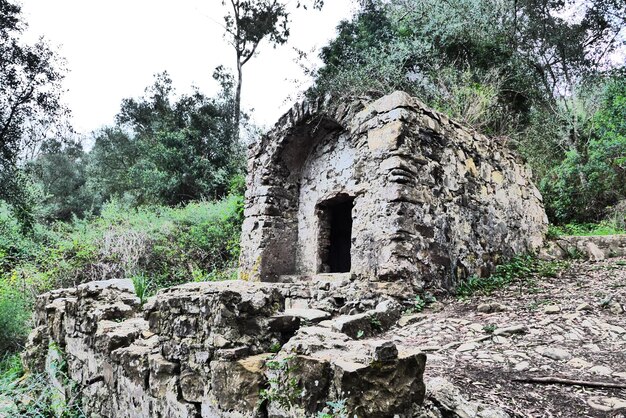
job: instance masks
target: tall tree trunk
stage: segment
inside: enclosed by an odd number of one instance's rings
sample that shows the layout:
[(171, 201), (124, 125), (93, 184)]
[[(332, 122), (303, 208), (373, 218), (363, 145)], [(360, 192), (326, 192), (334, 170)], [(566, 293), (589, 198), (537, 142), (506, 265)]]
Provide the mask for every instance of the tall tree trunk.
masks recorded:
[(237, 80), (237, 84), (235, 98), (235, 102), (233, 119), (234, 123), (234, 136), (236, 141), (239, 142), (240, 138), (240, 123), (241, 101), (242, 79), (242, 65), (239, 56), (237, 59), (237, 73), (238, 71)]

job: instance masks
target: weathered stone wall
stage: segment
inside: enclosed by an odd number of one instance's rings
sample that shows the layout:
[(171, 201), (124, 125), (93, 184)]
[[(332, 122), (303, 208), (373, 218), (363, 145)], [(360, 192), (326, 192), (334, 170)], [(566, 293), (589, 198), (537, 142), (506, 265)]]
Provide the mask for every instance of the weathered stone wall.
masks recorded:
[[(129, 280), (113, 280), (105, 282), (94, 282), (45, 294), (37, 300), (34, 328), (22, 359), (31, 371), (47, 373), (49, 380), (62, 391), (66, 390), (51, 360), (65, 359), (68, 375), (82, 395), (82, 407), (88, 417), (127, 418), (290, 417), (316, 417), (318, 413), (328, 409), (327, 402), (337, 400), (352, 417), (409, 417), (422, 402), (425, 390), (422, 377), (425, 365), (425, 355), (418, 352), (399, 352), (392, 341), (378, 340), (376, 336), (393, 326), (400, 316), (401, 308), (395, 301), (382, 298), (371, 291), (354, 289), (349, 281), (311, 282), (307, 284), (265, 284), (236, 281), (216, 283), (192, 283), (164, 290), (142, 307)], [(308, 300), (312, 307), (325, 307), (329, 309), (284, 309), (295, 300)], [(348, 304), (350, 297), (361, 302)], [(348, 309), (352, 315), (340, 315)]]
[(503, 143), (468, 130), (403, 93), (397, 92), (371, 103), (354, 102), (344, 103), (313, 101), (299, 104), (280, 120), (274, 130), (250, 147), (245, 216), (242, 238), (241, 277), (247, 280), (280, 281), (282, 275), (311, 275), (325, 272), (320, 253), (323, 249), (323, 220), (318, 209), (324, 201), (344, 195), (354, 198), (351, 260), (351, 272), (356, 279), (373, 282), (386, 281), (404, 283), (411, 292), (423, 291), (424, 287), (450, 289), (470, 274), (486, 275), (502, 259), (524, 251), (535, 251), (541, 246), (547, 223), (539, 192), (532, 183), (529, 170)]

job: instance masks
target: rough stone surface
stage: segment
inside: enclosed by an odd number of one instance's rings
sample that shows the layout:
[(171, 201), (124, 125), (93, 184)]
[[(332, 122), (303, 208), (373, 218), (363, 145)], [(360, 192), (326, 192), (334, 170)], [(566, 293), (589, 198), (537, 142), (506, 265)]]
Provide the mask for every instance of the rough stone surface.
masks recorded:
[(547, 222), (540, 195), (530, 179), (530, 172), (504, 144), (464, 128), (404, 93), (396, 92), (373, 102), (354, 101), (347, 103), (319, 100), (300, 103), (283, 117), (271, 132), (250, 146), (240, 276), (243, 280), (280, 281), (287, 276), (308, 276), (331, 271), (328, 261), (330, 225), (328, 208), (338, 202), (352, 200), (351, 274), (363, 282), (395, 282), (409, 295), (427, 288), (451, 289), (461, 280), (473, 274), (484, 276), (502, 259), (529, 250), (537, 250), (542, 244)]
[(601, 261), (607, 258), (623, 257), (626, 256), (626, 235), (609, 235), (605, 236), (563, 236), (546, 243), (546, 247), (540, 251), (540, 256), (545, 259), (587, 258), (591, 261)]
[[(294, 284), (279, 284), (236, 281), (186, 284), (161, 291), (142, 307), (129, 280), (90, 283), (41, 295), (37, 302), (34, 328), (22, 358), (28, 369), (45, 373), (50, 384), (63, 394), (69, 381), (58, 378), (55, 364), (66, 363), (69, 377), (82, 394), (82, 408), (88, 417), (133, 418), (172, 417), (192, 418), (235, 417), (315, 417), (332, 401), (344, 402), (345, 408), (357, 417), (409, 417), (423, 400), (425, 390), (423, 379), (426, 357), (420, 352), (400, 353), (392, 340), (375, 337), (396, 324), (400, 316), (400, 304), (386, 297), (352, 308), (365, 311), (351, 315), (334, 312), (342, 318), (368, 318), (368, 334), (358, 336), (308, 324), (331, 316), (329, 312), (313, 309), (285, 310), (285, 300), (296, 292), (310, 296), (318, 285), (315, 281), (308, 283), (313, 289)], [(307, 300), (312, 306), (318, 301)]]

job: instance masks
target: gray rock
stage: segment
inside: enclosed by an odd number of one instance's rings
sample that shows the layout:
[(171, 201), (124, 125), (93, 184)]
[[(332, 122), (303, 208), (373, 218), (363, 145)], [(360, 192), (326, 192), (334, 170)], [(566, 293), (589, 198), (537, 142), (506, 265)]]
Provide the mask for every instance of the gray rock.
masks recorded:
[(613, 397), (605, 397), (597, 396), (588, 399), (587, 403), (594, 409), (599, 411), (608, 412), (612, 412), (621, 410), (626, 408), (626, 399), (624, 399)]
[(611, 369), (611, 368), (604, 366), (598, 365), (592, 367), (588, 369), (588, 372), (598, 375), (603, 376), (610, 376), (614, 373)]
[(328, 312), (317, 309), (286, 309), (284, 314), (297, 317), (307, 322), (313, 323), (317, 323), (323, 320), (329, 319), (332, 316)]
[(526, 325), (518, 324), (519, 325), (514, 325), (506, 327), (501, 328), (497, 328), (494, 332), (494, 335), (499, 336), (509, 336), (519, 334), (523, 334), (528, 333), (529, 329)]
[(448, 381), (440, 377), (429, 380), (427, 383), (427, 397), (435, 401), (439, 406), (442, 411), (442, 416), (452, 416), (460, 418), (473, 418), (477, 417), (488, 418), (507, 418), (510, 416), (504, 411), (495, 407), (488, 407), (475, 402), (470, 402), (461, 394), (460, 390)]
[(563, 361), (570, 360), (572, 357), (570, 353), (566, 350), (561, 348), (555, 347), (543, 347), (536, 350), (543, 356), (554, 360)]
[(502, 304), (495, 302), (491, 302), (493, 303), (487, 303), (479, 304), (477, 308), (478, 312), (484, 313), (488, 313), (503, 312), (507, 310), (506, 306)]
[(561, 307), (558, 305), (546, 305), (543, 310), (545, 314), (556, 314), (561, 312)]

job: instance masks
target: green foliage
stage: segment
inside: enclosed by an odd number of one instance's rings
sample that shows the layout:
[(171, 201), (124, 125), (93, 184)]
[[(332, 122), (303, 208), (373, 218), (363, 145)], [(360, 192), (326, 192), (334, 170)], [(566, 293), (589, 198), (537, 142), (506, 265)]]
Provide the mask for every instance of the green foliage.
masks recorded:
[(26, 337), (29, 329), (28, 325), (31, 309), (31, 299), (24, 289), (19, 288), (20, 284), (12, 280), (0, 281), (0, 353), (9, 353), (14, 352), (20, 348)]
[(582, 3), (577, 0), (554, 1), (514, 0), (462, 0), (451, 2), (432, 0), (369, 0), (361, 3), (361, 8), (353, 18), (339, 24), (337, 37), (320, 53), (324, 66), (318, 70), (309, 70), (315, 82), (310, 94), (331, 93), (338, 96), (378, 97), (394, 90), (404, 90), (444, 113), (489, 135), (507, 138), (530, 163), (541, 187), (550, 219), (557, 222), (600, 220), (606, 206), (625, 198), (626, 141), (624, 137), (624, 77), (618, 70), (624, 64), (610, 60), (610, 52), (619, 47), (625, 28), (626, 6), (624, 2), (597, 0)]
[(25, 230), (31, 230), (33, 223), (33, 207), (28, 187), (28, 182), (24, 179), (20, 163), (37, 149), (43, 140), (59, 131), (63, 124), (65, 110), (60, 102), (61, 86), (63, 75), (59, 59), (43, 39), (31, 44), (24, 43), (22, 34), (27, 26), (21, 16), (21, 6), (11, 1), (0, 0), (0, 70), (0, 199), (12, 205), (17, 219), (21, 222)]
[(531, 284), (532, 277), (556, 277), (560, 271), (567, 267), (567, 263), (559, 261), (543, 261), (531, 255), (522, 255), (515, 257), (507, 263), (497, 266), (494, 273), (488, 277), (482, 277), (472, 276), (458, 286), (457, 291), (457, 295), (461, 297), (467, 297), (478, 292), (485, 294), (489, 294), (498, 289), (506, 287), (514, 283), (518, 283), (520, 287)]
[(0, 362), (0, 407), (0, 416), (30, 418), (54, 417), (65, 418), (87, 418), (81, 409), (81, 398), (76, 389), (76, 385), (67, 377), (67, 371), (63, 361), (57, 364), (51, 364), (57, 379), (65, 383), (70, 390), (66, 393), (60, 393), (55, 387), (50, 385), (46, 376), (38, 374), (25, 374), (19, 355), (10, 355)]
[(406, 313), (418, 313), (423, 311), (427, 306), (436, 302), (437, 300), (433, 295), (429, 293), (425, 293), (424, 295), (415, 295), (413, 306), (411, 308), (407, 309)]
[(27, 171), (31, 176), (38, 190), (37, 203), (37, 217), (47, 222), (51, 222), (57, 220), (70, 221), (73, 216), (83, 217), (88, 213), (100, 207), (100, 202), (94, 201), (95, 197), (86, 187), (87, 177), (86, 171), (88, 159), (88, 155), (84, 152), (81, 144), (77, 141), (63, 141), (53, 139), (44, 142), (40, 153), (35, 160), (31, 161), (27, 164)]
[(140, 301), (142, 305), (146, 302), (150, 294), (152, 285), (152, 281), (143, 274), (136, 274), (131, 277), (134, 287), (135, 292)]
[(51, 288), (71, 286), (87, 281), (114, 278), (143, 276), (150, 279), (152, 292), (162, 287), (194, 280), (212, 280), (234, 278), (233, 268), (239, 255), (239, 238), (243, 212), (243, 197), (232, 195), (218, 202), (198, 202), (179, 208), (157, 206), (134, 209), (126, 207), (117, 201), (105, 206), (100, 217), (89, 219), (75, 219), (70, 223), (56, 223), (50, 227), (36, 226), (34, 235), (29, 237), (20, 236), (15, 221), (6, 211), (0, 211), (0, 228), (10, 233), (0, 239), (0, 264), (3, 280), (13, 279), (24, 282), (26, 287), (36, 293)]
[(317, 418), (348, 418), (349, 414), (347, 410), (346, 401), (345, 399), (339, 399), (341, 400), (327, 402), (327, 407), (324, 412), (320, 412), (317, 414)]
[(605, 213), (605, 208), (626, 198), (626, 122), (626, 76), (620, 75), (609, 79), (601, 84), (600, 103), (597, 111), (587, 121), (585, 126), (584, 145), (567, 151), (563, 160), (552, 168), (542, 180), (540, 186), (546, 199), (546, 208), (553, 219), (560, 223), (575, 221), (581, 222), (598, 221)]
[(293, 363), (293, 357), (289, 356), (279, 360), (271, 360), (266, 362), (265, 366), (272, 372), (272, 376), (268, 380), (268, 387), (260, 391), (260, 398), (264, 401), (277, 403), (279, 406), (288, 410), (295, 406), (302, 395), (304, 390), (298, 383), (298, 368)]
[(426, 301), (419, 295), (418, 294), (415, 298), (414, 304), (412, 310), (417, 313), (422, 312), (426, 306)]
[(604, 221), (599, 223), (584, 223), (580, 224), (576, 223), (571, 223), (560, 226), (551, 225), (549, 228), (549, 237), (556, 237), (565, 235), (584, 236), (599, 236), (603, 235), (626, 234), (626, 230), (608, 221)]
[(497, 329), (497, 325), (495, 324), (488, 324), (483, 327), (483, 331), (488, 334), (493, 334), (496, 329)]
[(182, 95), (175, 101), (175, 93), (167, 73), (157, 75), (154, 85), (148, 88), (144, 97), (137, 99), (124, 99), (114, 127), (108, 127), (96, 134), (94, 148), (90, 153), (87, 169), (87, 186), (95, 202), (103, 202), (115, 198), (133, 206), (153, 204), (176, 205), (196, 200), (219, 198), (226, 194), (233, 176), (241, 172), (243, 160), (241, 147), (233, 137), (234, 128), (231, 118), (233, 102), (228, 82), (222, 82), (223, 90), (217, 98), (209, 98), (197, 91), (190, 95)]

